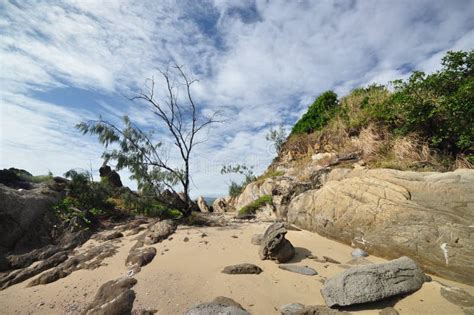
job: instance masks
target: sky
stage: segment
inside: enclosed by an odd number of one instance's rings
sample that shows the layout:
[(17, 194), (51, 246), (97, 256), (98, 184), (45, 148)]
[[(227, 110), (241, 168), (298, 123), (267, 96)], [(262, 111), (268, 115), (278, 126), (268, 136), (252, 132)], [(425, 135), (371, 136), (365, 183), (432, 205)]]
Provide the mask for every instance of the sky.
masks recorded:
[[(191, 196), (225, 196), (232, 177), (220, 174), (221, 165), (243, 163), (253, 165), (256, 173), (262, 173), (276, 155), (265, 136), (272, 126), (285, 125), (288, 131), (317, 96), (330, 88), (341, 96), (358, 87), (407, 77), (412, 70), (431, 72), (439, 70), (441, 57), (449, 50), (469, 50), (474, 48), (474, 0), (448, 0), (282, 1), (241, 0), (237, 1), (167, 1), (87, 0), (65, 1), (0, 1), (0, 168), (23, 168), (37, 175), (51, 172), (58, 176), (72, 168), (92, 170), (97, 180), (103, 149), (96, 137), (83, 135), (74, 127), (78, 122), (103, 118), (119, 124), (124, 114), (143, 129), (157, 129), (156, 139), (169, 143), (159, 124), (142, 103), (127, 99), (140, 93), (147, 79), (153, 77), (159, 82), (159, 71), (171, 63), (182, 65), (189, 76), (198, 80), (190, 90), (202, 114), (218, 112), (223, 122), (214, 125), (200, 136), (206, 141), (195, 147), (191, 168), (192, 181)], [(120, 172), (124, 183), (134, 188), (136, 184), (128, 178), (129, 172), (124, 170)], [(170, 163), (179, 163), (169, 146)], [(157, 95), (161, 96), (163, 85), (157, 84)]]

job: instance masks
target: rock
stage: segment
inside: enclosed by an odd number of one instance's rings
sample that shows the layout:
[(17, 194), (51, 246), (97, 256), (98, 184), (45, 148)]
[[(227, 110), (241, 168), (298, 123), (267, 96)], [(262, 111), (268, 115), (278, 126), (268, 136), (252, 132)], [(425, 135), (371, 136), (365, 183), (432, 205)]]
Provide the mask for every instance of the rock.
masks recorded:
[(278, 310), (282, 315), (291, 315), (295, 314), (300, 311), (302, 311), (305, 307), (306, 306), (300, 303), (289, 303), (291, 304), (286, 304), (279, 307)]
[(387, 307), (383, 309), (382, 309), (379, 314), (382, 315), (399, 315), (399, 312), (395, 309), (392, 307)]
[(327, 256), (323, 256), (323, 258), (325, 261), (326, 262), (332, 263), (335, 264), (340, 264), (340, 262), (332, 258)]
[(229, 315), (250, 315), (250, 313), (245, 310), (240, 304), (229, 298), (225, 297), (216, 297), (212, 302), (208, 303), (204, 303), (193, 307), (185, 312), (185, 315), (218, 315), (222, 314)]
[(183, 240), (184, 242), (188, 242), (189, 240), (188, 236), (187, 238), (186, 236)]
[(371, 302), (402, 294), (407, 294), (417, 291), (427, 279), (425, 275), (413, 260), (407, 257), (400, 258), (381, 264), (375, 264), (349, 269), (327, 280), (321, 291), (322, 296), (329, 307), (337, 305), (342, 306)]
[(370, 249), (371, 254), (391, 259), (405, 255), (416, 258), (421, 267), (428, 272), (450, 279), (474, 285), (474, 236), (472, 222), (474, 222), (474, 169), (459, 169), (447, 173), (402, 171), (385, 169), (368, 169), (360, 170), (336, 168), (329, 173), (323, 186), (319, 189), (312, 189), (304, 192), (293, 198), (287, 208), (287, 220), (299, 227), (365, 250)]
[(263, 239), (263, 234), (256, 234), (254, 235), (253, 235), (251, 240), (251, 244), (256, 245), (261, 245), (261, 243)]
[(149, 228), (149, 231), (147, 232), (146, 233), (144, 241), (145, 244), (150, 245), (160, 242), (166, 239), (167, 238), (176, 231), (177, 226), (175, 222), (171, 220), (164, 220), (158, 222)]
[(26, 268), (20, 271), (13, 272), (5, 276), (0, 278), (0, 289), (4, 289), (10, 286), (21, 282), (37, 275), (44, 271), (57, 266), (63, 262), (68, 258), (67, 252), (58, 252), (36, 265), (32, 267)]
[(100, 176), (102, 178), (106, 178), (107, 182), (113, 187), (120, 188), (118, 187), (123, 187), (123, 185), (121, 181), (120, 176), (116, 171), (111, 169), (109, 165), (104, 164), (99, 170)]
[(454, 287), (441, 287), (440, 292), (443, 297), (450, 302), (459, 306), (468, 307), (474, 307), (474, 296), (473, 296), (463, 289)]
[(243, 263), (245, 264), (239, 264), (235, 265), (227, 266), (222, 270), (222, 273), (231, 274), (260, 274), (263, 270), (259, 267), (255, 265), (247, 263)]
[(263, 236), (259, 251), (260, 258), (263, 260), (276, 260), (280, 263), (284, 263), (290, 260), (295, 255), (295, 250), (293, 246), (285, 237), (287, 232), (284, 227), (283, 223), (278, 222), (273, 224), (269, 226)]
[(137, 283), (137, 279), (126, 277), (115, 280), (108, 281), (100, 287), (93, 301), (86, 308), (82, 314), (130, 314), (132, 310), (135, 297), (135, 292), (131, 288)]
[(362, 257), (367, 257), (369, 256), (368, 253), (361, 249), (360, 248), (356, 248), (356, 249), (352, 251), (351, 256), (355, 258)]
[(56, 219), (51, 208), (58, 203), (62, 196), (60, 192), (54, 191), (48, 188), (46, 184), (40, 184), (29, 190), (17, 191), (0, 183), (0, 255), (8, 252), (19, 253), (24, 253), (53, 243), (51, 232)]
[(197, 205), (200, 211), (206, 213), (210, 212), (209, 207), (206, 202), (202, 196), (199, 196), (197, 200)]
[(215, 213), (221, 213), (228, 212), (228, 205), (225, 199), (226, 198), (217, 198), (212, 204), (212, 209), (214, 212)]
[(310, 276), (317, 275), (318, 273), (314, 269), (307, 266), (287, 265), (279, 265), (278, 267), (281, 269), (292, 272)]
[(141, 267), (146, 265), (150, 263), (154, 258), (156, 254), (156, 249), (153, 247), (149, 247), (145, 248), (141, 248), (135, 249), (130, 251), (128, 256), (126, 260), (126, 266), (129, 266), (129, 269), (133, 269), (136, 274), (139, 270), (140, 272)]
[(99, 240), (106, 241), (123, 237), (124, 236), (121, 232), (117, 231), (103, 235), (100, 235), (98, 238)]

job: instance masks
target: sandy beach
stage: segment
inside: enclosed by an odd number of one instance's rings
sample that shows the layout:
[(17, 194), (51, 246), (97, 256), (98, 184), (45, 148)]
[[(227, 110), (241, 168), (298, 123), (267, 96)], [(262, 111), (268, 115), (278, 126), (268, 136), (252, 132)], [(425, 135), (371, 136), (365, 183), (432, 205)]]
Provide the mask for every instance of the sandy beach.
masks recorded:
[[(157, 310), (157, 314), (181, 314), (193, 305), (209, 301), (218, 296), (224, 296), (232, 298), (253, 314), (279, 314), (277, 307), (289, 303), (301, 303), (307, 305), (324, 305), (324, 301), (320, 293), (324, 280), (345, 270), (340, 265), (331, 263), (322, 263), (306, 258), (307, 255), (327, 256), (343, 263), (351, 260), (351, 247), (322, 237), (315, 233), (304, 231), (288, 231), (287, 238), (295, 246), (297, 254), (289, 263), (313, 267), (319, 274), (315, 276), (307, 276), (279, 269), (275, 261), (263, 261), (259, 258), (257, 246), (251, 244), (251, 239), (254, 234), (263, 233), (270, 222), (240, 222), (224, 227), (201, 227), (179, 226), (177, 231), (169, 239), (153, 245), (157, 250), (157, 254), (153, 261), (134, 276), (138, 282), (133, 289), (136, 293), (134, 309)], [(79, 314), (92, 300), (101, 284), (128, 274), (125, 261), (131, 247), (135, 244), (137, 234), (106, 242), (113, 242), (119, 248), (115, 255), (104, 260), (105, 265), (93, 270), (79, 270), (64, 278), (50, 284), (31, 287), (26, 287), (28, 280), (10, 287), (0, 292), (0, 314)], [(383, 307), (392, 306), (401, 314), (465, 314), (460, 306), (450, 303), (440, 293), (440, 288), (445, 285), (463, 288), (469, 293), (474, 294), (474, 287), (450, 281), (433, 276), (433, 282), (425, 283), (419, 291), (400, 299), (392, 299), (369, 305), (345, 308), (345, 310), (358, 314), (378, 314)], [(260, 266), (264, 271), (258, 275), (231, 275), (220, 272), (226, 266), (240, 263), (251, 263)], [(97, 245), (100, 241), (90, 240), (81, 247), (85, 249)], [(387, 261), (370, 255), (367, 259), (374, 263)]]

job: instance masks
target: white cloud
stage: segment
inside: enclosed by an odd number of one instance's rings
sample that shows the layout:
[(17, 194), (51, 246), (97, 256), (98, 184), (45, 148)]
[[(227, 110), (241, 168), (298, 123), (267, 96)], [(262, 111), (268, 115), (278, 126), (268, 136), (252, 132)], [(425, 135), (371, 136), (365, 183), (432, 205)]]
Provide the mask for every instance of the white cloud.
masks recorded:
[(3, 3), (0, 15), (1, 115), (1, 167), (18, 166), (37, 172), (55, 168), (60, 172), (90, 159), (97, 165), (101, 149), (92, 138), (79, 135), (72, 127), (81, 118), (97, 118), (97, 112), (108, 113), (115, 119), (125, 113), (141, 124), (154, 127), (156, 120), (136, 104), (118, 106), (109, 100), (97, 100), (99, 108), (94, 112), (50, 104), (35, 97), (37, 91), (45, 92), (56, 88), (74, 87), (118, 97), (134, 95), (147, 77), (156, 74), (155, 68), (174, 60), (199, 77), (200, 82), (193, 87), (197, 101), (205, 105), (207, 114), (218, 109), (227, 120), (209, 131), (208, 141), (197, 147), (194, 178), (196, 194), (218, 195), (226, 192), (226, 178), (219, 175), (220, 163), (245, 161), (263, 166), (273, 159), (264, 136), (270, 124), (293, 123), (318, 94), (328, 89), (334, 89), (341, 95), (355, 87), (375, 82), (382, 83), (405, 76), (407, 69), (436, 70), (443, 54), (449, 49), (472, 49), (474, 45), (474, 1), (318, 1), (229, 1), (217, 0), (204, 3), (165, 1), (89, 1), (77, 0), (66, 3), (35, 2)]

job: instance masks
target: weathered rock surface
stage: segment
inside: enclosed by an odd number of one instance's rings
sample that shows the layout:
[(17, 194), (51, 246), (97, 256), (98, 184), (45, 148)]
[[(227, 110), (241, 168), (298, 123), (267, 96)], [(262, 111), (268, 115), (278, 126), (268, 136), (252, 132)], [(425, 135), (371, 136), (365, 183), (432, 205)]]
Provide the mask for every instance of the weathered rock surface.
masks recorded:
[(30, 190), (15, 190), (0, 183), (0, 255), (7, 252), (20, 253), (24, 253), (32, 250), (52, 243), (53, 239), (51, 232), (55, 219), (51, 207), (59, 201), (62, 194), (49, 188), (46, 184), (41, 184)]
[(295, 255), (295, 250), (293, 246), (285, 237), (287, 231), (285, 228), (283, 223), (278, 222), (273, 224), (268, 227), (263, 236), (259, 251), (260, 258), (263, 260), (277, 260), (280, 264), (288, 261)]
[(106, 314), (131, 314), (135, 297), (135, 292), (131, 288), (137, 283), (137, 279), (126, 277), (115, 280), (108, 281), (100, 287), (93, 301), (86, 308), (82, 314), (95, 314), (99, 315)]
[(142, 266), (144, 266), (148, 264), (153, 260), (156, 255), (157, 250), (153, 247), (149, 247), (145, 248), (141, 248), (133, 249), (130, 251), (125, 263), (129, 268), (129, 270), (133, 270), (134, 274), (140, 271)]
[(231, 274), (260, 274), (263, 270), (259, 267), (253, 264), (245, 263), (243, 264), (239, 264), (235, 265), (227, 266), (222, 270), (222, 273)]
[(197, 200), (197, 205), (200, 211), (204, 213), (206, 213), (210, 212), (209, 205), (208, 207), (207, 203), (202, 196), (199, 196)]
[(150, 227), (148, 232), (146, 232), (144, 242), (145, 244), (150, 245), (154, 244), (166, 239), (167, 238), (176, 231), (177, 225), (174, 221), (170, 220), (164, 220), (158, 222), (152, 226)]
[(310, 276), (316, 275), (318, 274), (317, 271), (312, 268), (307, 266), (289, 265), (279, 265), (278, 267), (281, 269), (292, 272)]
[(328, 315), (347, 314), (351, 314), (347, 312), (329, 308), (329, 307), (321, 305), (312, 305), (306, 306), (302, 304), (298, 303), (290, 303), (292, 304), (287, 304), (279, 307), (278, 309), (282, 315)]
[(321, 293), (327, 305), (331, 307), (336, 305), (343, 306), (377, 301), (397, 295), (411, 293), (417, 291), (428, 278), (421, 270), (413, 260), (407, 257), (402, 257), (386, 263), (369, 265), (356, 268), (352, 268), (326, 281)]
[(424, 172), (423, 173), (382, 169), (362, 170), (334, 169), (328, 176), (323, 188), (309, 190), (295, 197), (288, 206), (287, 218), (289, 222), (305, 229), (317, 232), (322, 235), (362, 248), (372, 254), (388, 258), (394, 258), (404, 255), (412, 257), (427, 271), (451, 279), (474, 285), (474, 235), (473, 231), (474, 213), (474, 170), (462, 169), (446, 173)]
[(467, 307), (474, 307), (474, 296), (473, 296), (463, 289), (454, 287), (442, 287), (440, 290), (441, 295), (447, 300), (452, 303), (460, 306)]
[(224, 315), (222, 314), (229, 315), (250, 315), (250, 313), (245, 310), (240, 304), (229, 298), (225, 297), (216, 297), (212, 302), (208, 303), (204, 303), (193, 307), (185, 312), (185, 315)]
[(222, 198), (218, 198), (212, 203), (213, 212), (216, 213), (234, 212), (235, 210), (234, 204), (235, 202), (235, 198), (233, 198), (229, 196), (230, 197)]

